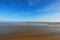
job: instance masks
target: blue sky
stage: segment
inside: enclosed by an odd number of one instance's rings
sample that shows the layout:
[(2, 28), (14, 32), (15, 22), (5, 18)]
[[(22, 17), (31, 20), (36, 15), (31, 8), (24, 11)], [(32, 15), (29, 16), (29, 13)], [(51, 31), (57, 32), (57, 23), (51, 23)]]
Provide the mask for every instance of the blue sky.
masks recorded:
[(40, 21), (47, 22), (45, 21), (50, 22), (60, 22), (60, 0), (0, 0), (0, 21), (38, 21), (38, 22)]

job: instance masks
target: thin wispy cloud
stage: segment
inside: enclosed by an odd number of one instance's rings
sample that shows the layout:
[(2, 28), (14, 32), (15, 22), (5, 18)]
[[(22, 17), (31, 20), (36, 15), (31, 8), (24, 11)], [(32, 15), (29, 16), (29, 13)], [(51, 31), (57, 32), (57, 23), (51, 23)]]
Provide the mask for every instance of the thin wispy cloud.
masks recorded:
[(39, 3), (41, 1), (39, 0), (27, 0), (28, 4), (31, 5), (35, 5)]
[(57, 0), (55, 1), (49, 5), (48, 5), (45, 7), (41, 9), (37, 9), (36, 11), (38, 12), (45, 11), (57, 10), (60, 10), (60, 0)]
[(4, 8), (8, 8), (7, 7), (0, 3), (0, 7)]
[[(57, 13), (53, 13), (49, 16), (47, 16), (49, 19), (49, 21), (56, 22), (60, 22), (60, 13), (59, 12)], [(48, 20), (47, 19), (47, 21), (48, 21)]]
[(11, 18), (12, 17), (20, 18), (24, 16), (26, 17), (27, 16), (28, 18), (31, 13), (26, 12), (22, 11), (20, 12), (18, 12), (11, 14)]
[(27, 5), (32, 6), (36, 5), (42, 0), (16, 0), (19, 5), (25, 5), (27, 2)]
[(60, 13), (54, 13), (53, 16), (56, 17), (60, 17)]

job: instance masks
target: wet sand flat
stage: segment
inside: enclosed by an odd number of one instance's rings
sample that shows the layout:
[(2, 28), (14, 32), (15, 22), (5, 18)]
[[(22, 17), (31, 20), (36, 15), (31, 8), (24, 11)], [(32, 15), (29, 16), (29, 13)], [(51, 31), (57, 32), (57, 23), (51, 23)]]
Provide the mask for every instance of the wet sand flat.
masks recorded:
[[(5, 31), (0, 30), (0, 40), (60, 40), (60, 27), (56, 26), (57, 27), (51, 26), (31, 26), (27, 25), (29, 26), (11, 26), (10, 29), (8, 27), (9, 31), (3, 30)], [(9, 32), (10, 30), (11, 28), (11, 32)], [(6, 33), (3, 32), (6, 31)], [(24, 30), (19, 30), (22, 29)], [(16, 30), (15, 31), (15, 29), (16, 29)], [(1, 33), (1, 31), (2, 31), (2, 32)]]

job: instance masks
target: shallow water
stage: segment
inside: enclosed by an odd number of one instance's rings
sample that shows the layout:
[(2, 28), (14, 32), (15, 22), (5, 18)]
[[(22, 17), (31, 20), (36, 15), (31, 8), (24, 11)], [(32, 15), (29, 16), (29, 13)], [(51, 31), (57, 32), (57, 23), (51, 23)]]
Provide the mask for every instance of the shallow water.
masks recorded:
[[(0, 22), (0, 34), (4, 33), (15, 32), (13, 31), (18, 31), (22, 32), (20, 31), (31, 30), (36, 30), (34, 31), (38, 30), (38, 31), (42, 30), (50, 32), (56, 32), (54, 33), (59, 32), (60, 32), (60, 25), (51, 25), (47, 24), (35, 23), (3, 23), (1, 24)], [(16, 27), (15, 28), (15, 26), (16, 26)], [(18, 26), (20, 27), (17, 27)]]

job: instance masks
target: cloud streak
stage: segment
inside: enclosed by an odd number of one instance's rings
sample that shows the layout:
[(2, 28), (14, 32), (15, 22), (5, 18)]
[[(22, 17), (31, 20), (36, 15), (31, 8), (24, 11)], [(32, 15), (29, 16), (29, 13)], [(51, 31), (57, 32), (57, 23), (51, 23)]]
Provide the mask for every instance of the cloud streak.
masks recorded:
[(17, 3), (20, 5), (25, 5), (27, 2), (27, 5), (32, 6), (36, 5), (42, 0), (17, 0)]
[(38, 12), (45, 11), (57, 10), (60, 10), (60, 0), (57, 0), (52, 3), (53, 4), (48, 5), (45, 7), (41, 9), (37, 9), (36, 11)]
[(0, 2), (0, 6), (3, 8), (8, 8), (6, 7), (2, 4)]
[(34, 5), (38, 4), (41, 0), (27, 0), (28, 4), (30, 5)]

